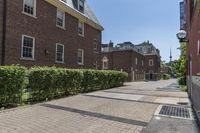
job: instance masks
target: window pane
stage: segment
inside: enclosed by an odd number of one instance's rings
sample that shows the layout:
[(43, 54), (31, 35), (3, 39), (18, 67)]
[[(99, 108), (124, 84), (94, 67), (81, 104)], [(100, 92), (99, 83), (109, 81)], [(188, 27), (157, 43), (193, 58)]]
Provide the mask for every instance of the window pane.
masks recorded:
[(24, 37), (23, 40), (23, 51), (22, 56), (26, 58), (33, 58), (33, 39), (32, 38)]
[(78, 63), (83, 64), (83, 50), (78, 50)]
[(85, 34), (84, 33), (84, 23), (79, 22), (78, 27), (78, 33), (81, 35)]
[(36, 0), (24, 0), (24, 12), (25, 12), (32, 15), (34, 14), (34, 1)]
[(57, 15), (56, 24), (59, 26), (63, 27), (64, 25), (64, 15), (65, 13), (61, 11), (57, 11)]
[(56, 45), (56, 61), (60, 62), (64, 62), (64, 46), (60, 45)]

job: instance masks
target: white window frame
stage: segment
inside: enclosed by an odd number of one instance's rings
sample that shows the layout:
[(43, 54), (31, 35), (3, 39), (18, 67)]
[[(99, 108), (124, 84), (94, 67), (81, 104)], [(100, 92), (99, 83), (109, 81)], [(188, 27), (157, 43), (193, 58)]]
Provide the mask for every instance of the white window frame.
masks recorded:
[(96, 51), (98, 50), (98, 44), (97, 39), (93, 39), (93, 50)]
[[(55, 56), (55, 62), (58, 63), (64, 63), (64, 59), (65, 49), (64, 51), (65, 48), (63, 44), (57, 43), (56, 42), (56, 47)], [(58, 47), (57, 46), (62, 46), (63, 48), (63, 52), (62, 57), (63, 61), (58, 61), (57, 58), (57, 49)]]
[[(34, 60), (35, 58), (35, 37), (30, 36), (26, 35), (23, 34), (22, 36), (22, 40), (21, 43), (22, 41), (21, 48), (21, 59), (28, 60)], [(25, 37), (33, 39), (33, 43), (32, 52), (32, 58), (27, 57), (23, 57), (23, 51), (24, 43), (24, 39)]]
[(37, 4), (37, 0), (34, 0), (33, 14), (30, 14), (24, 11), (25, 0), (23, 0), (23, 4), (22, 9), (23, 7), (22, 12), (23, 14), (36, 18), (36, 12), (37, 6), (36, 8)]
[[(84, 37), (84, 31), (85, 27), (84, 29), (85, 25), (84, 22), (79, 21), (78, 24), (78, 35)], [(82, 34), (79, 33), (79, 27), (80, 23), (82, 26)]]
[[(108, 68), (108, 61), (109, 61), (107, 57), (104, 57), (102, 60), (102, 68), (103, 70), (107, 70)], [(106, 62), (106, 67), (105, 65)]]
[(200, 56), (200, 40), (198, 40), (197, 47), (197, 55)]
[(85, 1), (83, 0), (83, 10), (84, 11), (80, 11), (80, 1), (82, 0), (78, 0), (78, 10), (83, 13), (84, 13), (85, 9), (84, 8), (85, 8), (84, 5), (85, 5)]
[(153, 66), (154, 64), (154, 63), (153, 59), (150, 59), (149, 62), (149, 66)]
[(138, 63), (138, 58), (136, 56), (135, 61), (136, 66)]
[[(78, 49), (77, 57), (77, 61), (78, 65), (84, 65), (84, 50), (82, 49)], [(79, 52), (80, 50), (82, 54), (81, 57), (82, 59), (80, 63), (79, 61)]]
[[(56, 15), (56, 26), (60, 28), (65, 29), (65, 12), (57, 8)], [(57, 16), (58, 12), (64, 13), (63, 14), (63, 26), (58, 25), (57, 23), (57, 19), (58, 17)]]

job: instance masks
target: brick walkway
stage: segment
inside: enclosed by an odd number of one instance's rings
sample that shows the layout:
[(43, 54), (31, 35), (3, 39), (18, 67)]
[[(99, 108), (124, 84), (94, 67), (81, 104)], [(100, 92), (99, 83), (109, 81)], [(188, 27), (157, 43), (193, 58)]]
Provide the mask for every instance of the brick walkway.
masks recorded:
[(179, 101), (187, 101), (187, 94), (179, 91), (163, 90), (162, 87), (168, 86), (175, 82), (175, 80), (168, 80), (170, 81), (146, 82), (139, 82), (127, 83), (126, 86), (87, 94), (79, 95), (49, 102), (38, 104), (33, 106), (29, 106), (5, 111), (0, 113), (0, 133), (138, 133), (148, 126), (153, 116), (155, 111), (159, 105), (166, 101), (167, 98), (172, 98), (169, 100), (170, 104), (175, 104)]

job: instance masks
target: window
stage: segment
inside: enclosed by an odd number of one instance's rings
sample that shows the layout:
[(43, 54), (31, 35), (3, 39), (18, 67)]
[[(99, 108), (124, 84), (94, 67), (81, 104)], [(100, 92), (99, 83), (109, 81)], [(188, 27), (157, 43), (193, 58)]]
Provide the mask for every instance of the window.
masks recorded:
[(198, 44), (197, 49), (197, 55), (200, 55), (200, 40), (198, 40), (198, 42), (197, 46)]
[(34, 59), (34, 55), (35, 43), (35, 38), (33, 37), (28, 36), (24, 35), (22, 35), (22, 47), (21, 54), (21, 58), (26, 59)]
[(57, 9), (57, 13), (56, 24), (58, 27), (65, 28), (65, 12), (61, 11)]
[(24, 0), (23, 3), (23, 11), (24, 13), (32, 16), (36, 16), (36, 0)]
[(98, 47), (97, 44), (97, 40), (95, 38), (93, 41), (93, 50), (96, 51), (97, 51)]
[(61, 0), (62, 2), (67, 3), (67, 0)]
[(78, 28), (78, 33), (80, 36), (84, 36), (84, 23), (80, 22), (79, 21)]
[(144, 61), (142, 59), (142, 66), (144, 66)]
[(84, 63), (84, 50), (80, 49), (78, 49), (78, 63), (79, 65), (83, 65)]
[(102, 68), (103, 70), (108, 69), (108, 58), (106, 57), (105, 56), (102, 60)]
[(84, 13), (84, 0), (78, 0), (78, 10), (83, 13)]
[(138, 59), (136, 57), (135, 59), (135, 63), (137, 66), (138, 62)]
[(56, 62), (59, 63), (64, 63), (64, 45), (60, 44), (56, 44)]
[(150, 59), (149, 62), (149, 66), (153, 66), (153, 59)]

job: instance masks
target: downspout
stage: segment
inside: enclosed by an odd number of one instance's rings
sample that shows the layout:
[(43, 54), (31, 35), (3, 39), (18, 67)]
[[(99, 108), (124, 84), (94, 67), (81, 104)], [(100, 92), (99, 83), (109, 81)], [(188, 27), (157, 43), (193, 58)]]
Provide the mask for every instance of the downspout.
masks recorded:
[(7, 21), (6, 23), (7, 19), (7, 0), (3, 0), (3, 12), (2, 16), (3, 18), (3, 22), (2, 27), (3, 25), (2, 29), (3, 27), (2, 34), (2, 54), (1, 61), (1, 65), (5, 65), (5, 49), (6, 35), (6, 25)]

